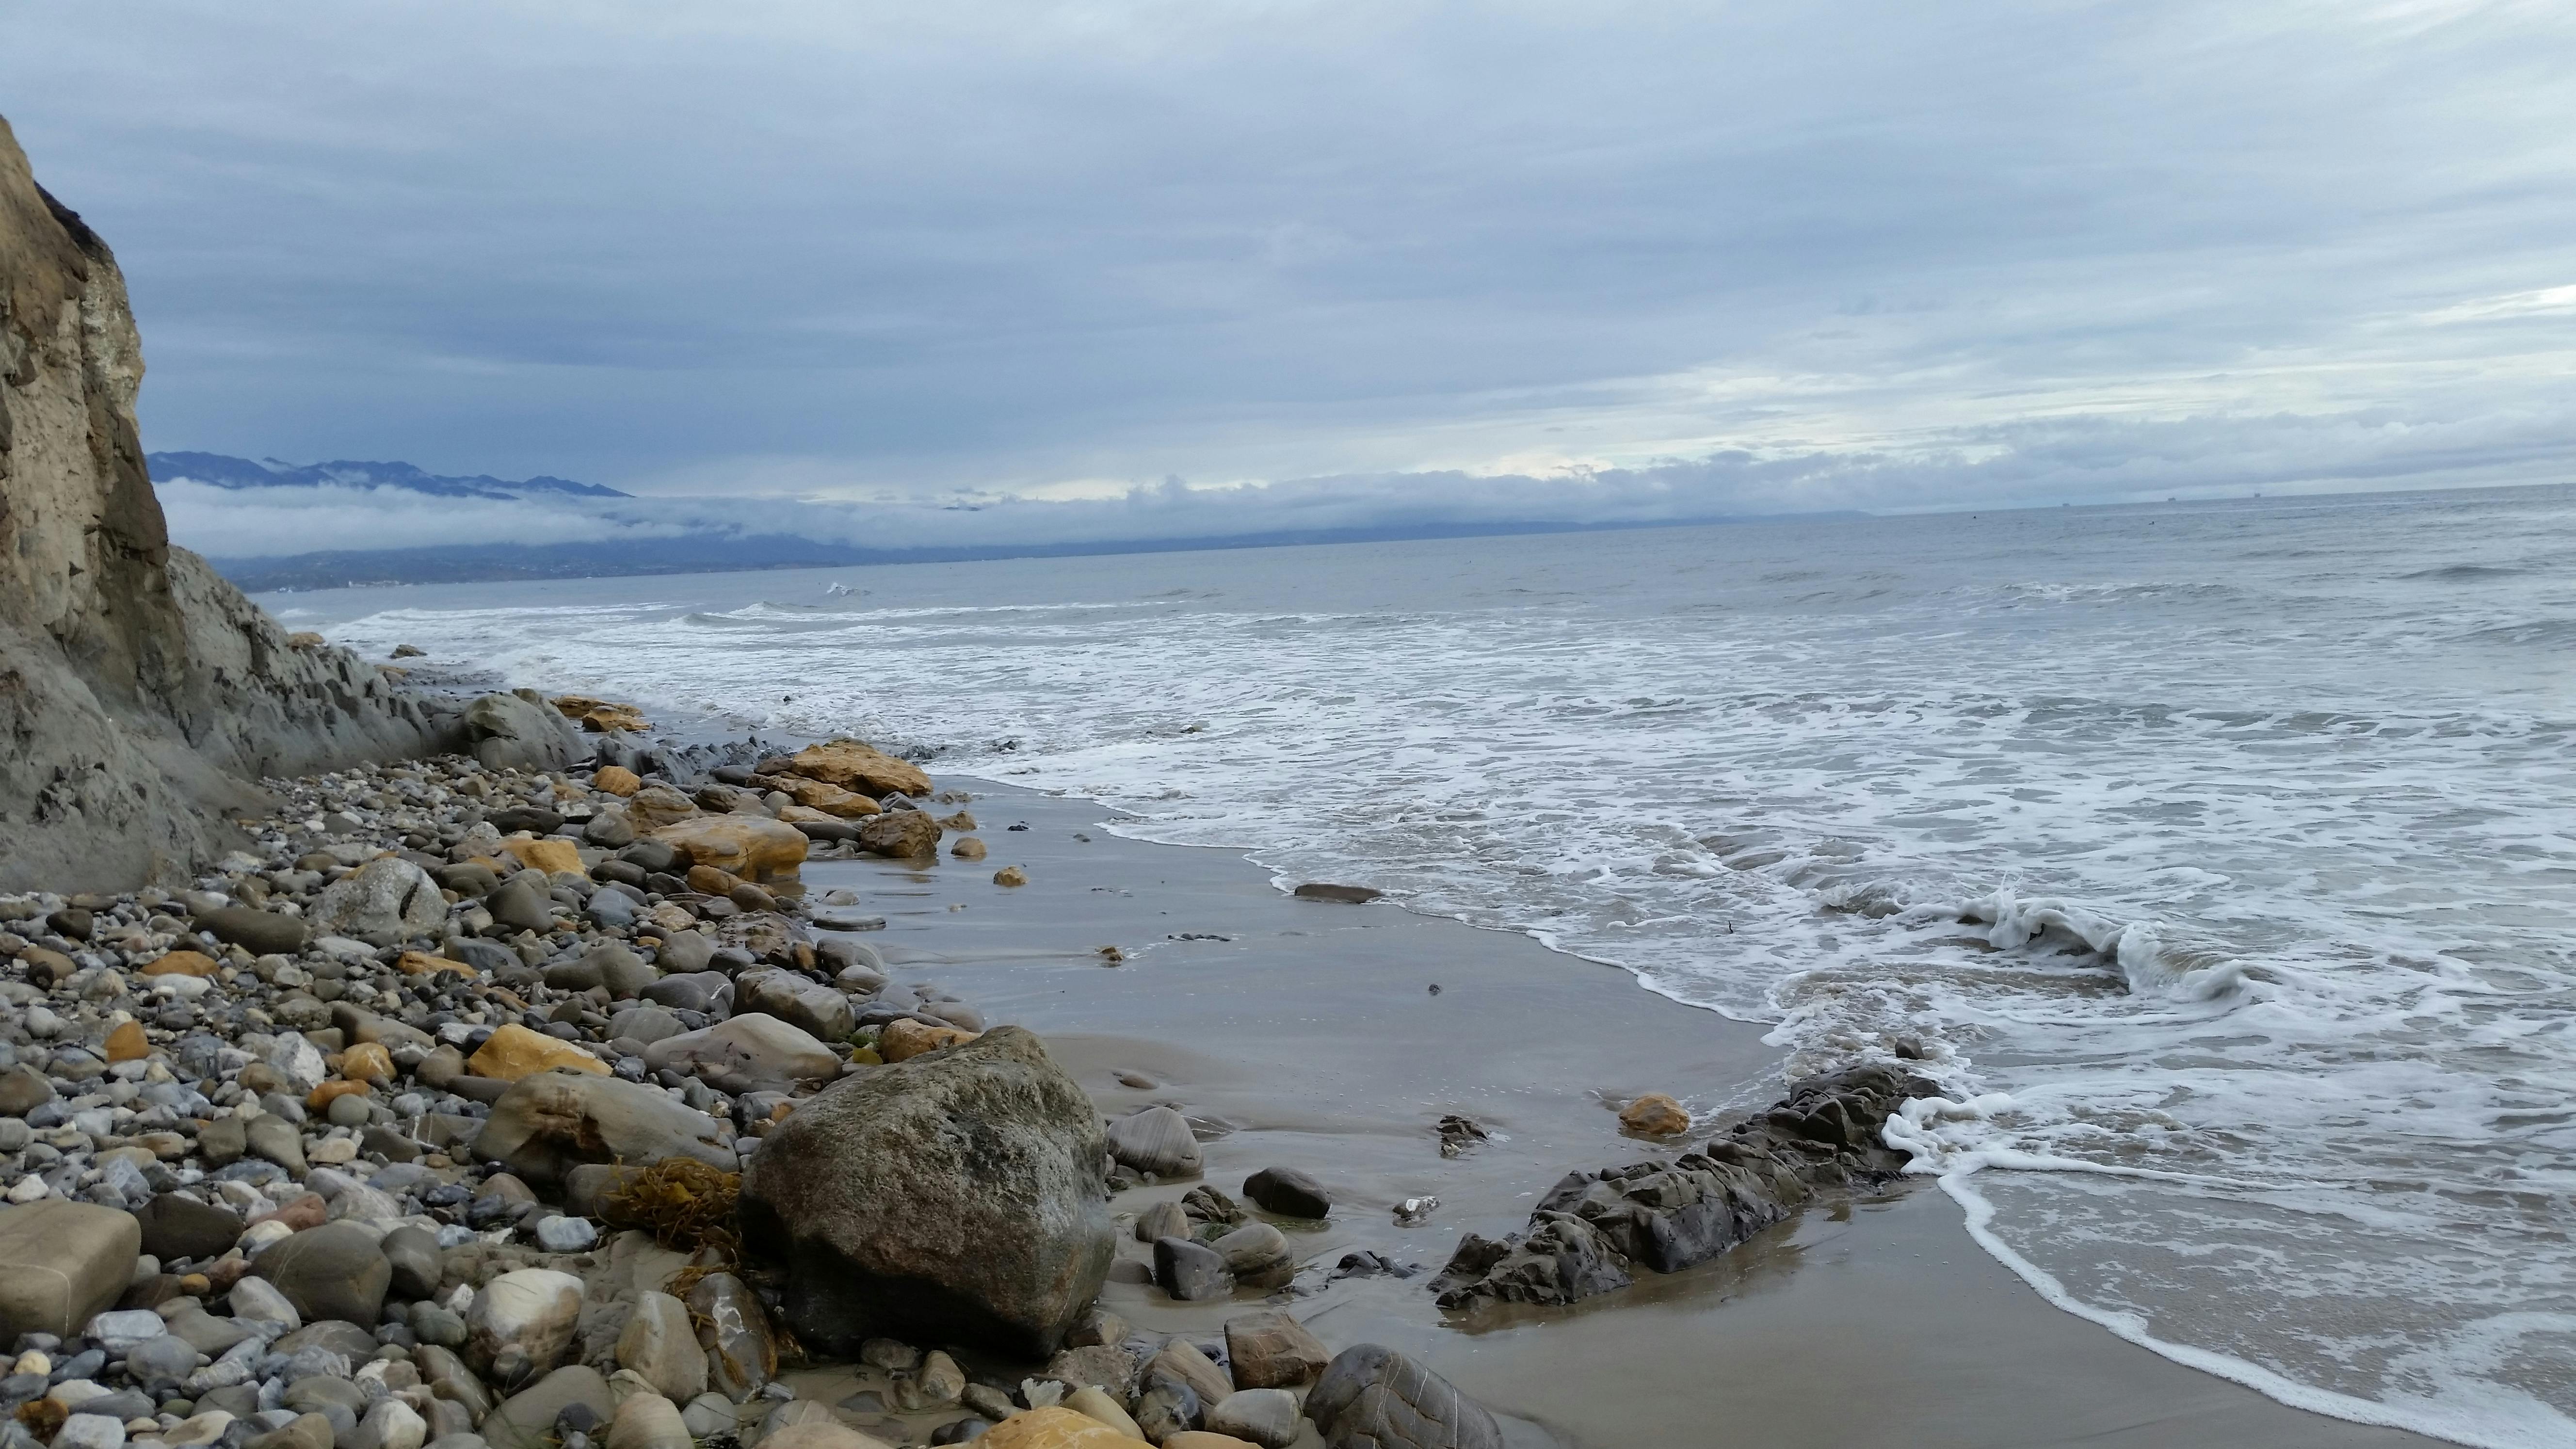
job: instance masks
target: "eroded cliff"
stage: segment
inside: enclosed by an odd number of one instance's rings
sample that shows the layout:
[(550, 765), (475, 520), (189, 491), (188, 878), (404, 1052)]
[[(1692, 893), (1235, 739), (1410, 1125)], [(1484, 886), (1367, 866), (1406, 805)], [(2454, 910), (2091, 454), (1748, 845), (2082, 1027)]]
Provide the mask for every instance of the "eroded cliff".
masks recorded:
[(5, 119), (0, 121), (0, 888), (109, 889), (180, 881), (230, 839), (227, 818), (259, 801), (258, 778), (428, 751), (447, 731), (432, 709), (344, 651), (293, 649), (283, 629), (190, 552), (172, 547), (145, 469), (134, 410), (144, 364), (121, 273), (109, 248), (72, 212), (42, 190)]

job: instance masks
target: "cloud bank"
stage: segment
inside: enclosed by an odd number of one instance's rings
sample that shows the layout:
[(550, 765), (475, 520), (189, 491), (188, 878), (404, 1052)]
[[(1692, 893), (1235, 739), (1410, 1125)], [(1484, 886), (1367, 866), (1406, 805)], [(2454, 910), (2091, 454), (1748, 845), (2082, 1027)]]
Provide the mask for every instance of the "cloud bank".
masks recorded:
[[(2576, 10), (2479, 0), (1989, 4), (1453, 5), (1426, 0), (1083, 4), (398, 0), (372, 5), (136, 0), (112, 7), (21, 7), (0, 50), (0, 97), (47, 181), (119, 246), (146, 332), (146, 444), (259, 456), (408, 458), (441, 473), (556, 474), (664, 496), (839, 500), (814, 518), (907, 536), (1004, 528), (1195, 527), (1202, 511), (1290, 518), (1500, 508), (1545, 514), (1916, 507), (2396, 479), (2438, 482), (2568, 477), (2576, 270)], [(663, 527), (628, 513), (468, 513), (492, 530)]]

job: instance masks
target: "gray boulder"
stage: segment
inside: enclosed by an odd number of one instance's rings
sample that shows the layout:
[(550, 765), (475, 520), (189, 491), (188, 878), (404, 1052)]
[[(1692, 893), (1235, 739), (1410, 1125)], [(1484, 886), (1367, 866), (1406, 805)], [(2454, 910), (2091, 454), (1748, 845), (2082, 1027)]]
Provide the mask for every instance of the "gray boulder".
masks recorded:
[(380, 945), (435, 932), (445, 919), (446, 905), (439, 886), (420, 866), (394, 855), (374, 859), (325, 889), (305, 918), (317, 934), (346, 936)]
[(1120, 1163), (1136, 1171), (1167, 1179), (1194, 1175), (1201, 1170), (1201, 1149), (1184, 1115), (1169, 1107), (1154, 1105), (1111, 1124), (1107, 1132), (1108, 1149)]
[(574, 1166), (617, 1161), (636, 1168), (677, 1156), (691, 1157), (730, 1171), (738, 1164), (734, 1152), (718, 1142), (715, 1120), (650, 1086), (603, 1075), (560, 1069), (525, 1076), (501, 1093), (474, 1142), (475, 1160), (503, 1162), (511, 1173), (530, 1183), (554, 1187), (565, 1182)]
[(1502, 1449), (1503, 1435), (1492, 1414), (1435, 1373), (1389, 1348), (1365, 1343), (1343, 1351), (1330, 1362), (1306, 1399), (1305, 1413), (1315, 1421), (1330, 1449)]
[(847, 997), (835, 989), (782, 969), (745, 972), (735, 979), (737, 1007), (745, 1013), (762, 1013), (790, 1023), (821, 1041), (846, 1041), (856, 1028), (855, 1014)]
[(846, 1357), (870, 1337), (975, 1345), (1018, 1358), (1041, 1359), (1055, 1351), (1098, 1293), (1114, 1254), (1099, 1120), (1084, 1092), (1024, 1029), (1004, 1026), (960, 1046), (848, 1078), (808, 1101), (763, 1139), (745, 1174), (740, 1209), (744, 1241), (784, 1282), (781, 1315), (801, 1343)]
[(274, 1285), (307, 1324), (321, 1320), (339, 1320), (362, 1325), (374, 1325), (391, 1282), (391, 1266), (379, 1248), (379, 1234), (355, 1222), (340, 1221), (304, 1230), (268, 1248), (256, 1258), (250, 1271)]
[(473, 753), (486, 768), (555, 771), (569, 769), (584, 752), (576, 734), (562, 715), (530, 692), (492, 693), (475, 699), (465, 711), (464, 722), (473, 742)]
[(842, 1062), (805, 1031), (765, 1013), (742, 1012), (717, 1025), (652, 1043), (643, 1056), (649, 1070), (673, 1069), (694, 1074), (718, 1089), (733, 1094), (757, 1091), (789, 1092), (797, 1086), (829, 1080), (838, 1075)]

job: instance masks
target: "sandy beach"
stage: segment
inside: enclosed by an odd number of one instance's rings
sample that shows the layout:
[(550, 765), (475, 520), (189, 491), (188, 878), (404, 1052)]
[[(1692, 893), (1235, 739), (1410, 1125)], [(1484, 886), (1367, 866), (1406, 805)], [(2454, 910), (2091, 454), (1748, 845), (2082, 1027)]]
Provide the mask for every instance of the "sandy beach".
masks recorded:
[[(995, 864), (1024, 864), (1031, 883), (1004, 891), (978, 870), (874, 860), (809, 864), (813, 888), (852, 887), (889, 925), (869, 937), (901, 977), (936, 975), (998, 1020), (1031, 1026), (1108, 1113), (1164, 1102), (1235, 1128), (1204, 1145), (1207, 1180), (1231, 1190), (1253, 1169), (1279, 1161), (1311, 1171), (1342, 1199), (1327, 1227), (1297, 1243), (1300, 1258), (1327, 1263), (1358, 1247), (1437, 1270), (1463, 1232), (1518, 1229), (1533, 1199), (1567, 1170), (1642, 1160), (1658, 1149), (1619, 1133), (1614, 1107), (1647, 1090), (1697, 1096), (1730, 1082), (1749, 1107), (1779, 1095), (1779, 1056), (1753, 1027), (1643, 991), (1626, 973), (1551, 952), (1529, 939), (1399, 910), (1296, 900), (1236, 852), (1122, 840), (1099, 804), (948, 778), (968, 790)], [(1998, 1446), (2392, 1446), (2436, 1441), (2298, 1411), (2158, 1356), (2049, 1306), (1967, 1238), (1954, 1204), (1928, 1181), (1874, 1199), (1812, 1211), (1710, 1264), (1565, 1309), (1446, 1321), (1421, 1280), (1343, 1279), (1293, 1306), (1330, 1345), (1376, 1340), (1416, 1355), (1508, 1418), (1516, 1442)], [(1112, 1280), (1103, 1304), (1151, 1332), (1210, 1332), (1241, 1303), (1179, 1304), (1147, 1285)], [(1443, 1159), (1433, 1126), (1446, 1113), (1469, 1114), (1501, 1135), (1463, 1157)], [(1443, 1204), (1421, 1227), (1395, 1227), (1393, 1204), (1429, 1192)], [(1121, 1213), (1184, 1191), (1181, 1184), (1133, 1190), (1112, 1202)], [(1121, 1086), (1119, 1071), (1151, 1075), (1154, 1089)], [(1128, 958), (1104, 968), (1104, 944)]]

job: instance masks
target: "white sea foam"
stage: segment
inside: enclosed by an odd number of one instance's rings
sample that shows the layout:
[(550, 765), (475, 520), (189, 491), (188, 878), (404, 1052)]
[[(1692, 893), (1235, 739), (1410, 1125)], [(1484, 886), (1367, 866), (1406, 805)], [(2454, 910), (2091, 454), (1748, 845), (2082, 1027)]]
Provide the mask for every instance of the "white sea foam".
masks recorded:
[(867, 571), (811, 578), (811, 602), (779, 604), (782, 576), (650, 582), (620, 605), (399, 609), (340, 623), (335, 637), (479, 657), (517, 678), (711, 711), (784, 733), (855, 732), (940, 752), (939, 768), (1100, 796), (1142, 813), (1136, 835), (1250, 849), (1286, 879), (1355, 879), (1436, 911), (1626, 966), (1658, 991), (1773, 1026), (1795, 1069), (1907, 1057), (1949, 1093), (1889, 1130), (1964, 1206), (1977, 1239), (2051, 1300), (2132, 1340), (2309, 1408), (2485, 1445), (2576, 1439), (2576, 1210), (2576, 715), (2545, 624), (2576, 607), (2576, 512), (2557, 494), (2247, 516), (2182, 511), (2102, 537), (2021, 537), (2042, 523), (1659, 534)]

